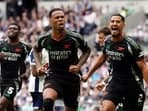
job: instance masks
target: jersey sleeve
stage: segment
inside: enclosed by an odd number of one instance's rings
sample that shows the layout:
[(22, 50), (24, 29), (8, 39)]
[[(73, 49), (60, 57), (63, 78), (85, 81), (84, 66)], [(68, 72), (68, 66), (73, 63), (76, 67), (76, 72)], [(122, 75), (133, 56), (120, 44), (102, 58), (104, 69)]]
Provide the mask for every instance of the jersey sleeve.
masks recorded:
[(86, 52), (87, 50), (91, 50), (90, 49), (87, 43), (84, 39), (80, 34), (77, 34), (76, 38), (78, 42), (77, 41), (77, 45), (81, 50), (82, 52)]
[(21, 42), (22, 48), (23, 48), (23, 52), (24, 52), (21, 58), (23, 61), (24, 61), (29, 54), (31, 50), (31, 46), (28, 45), (28, 44)]
[(24, 47), (26, 55), (30, 55), (29, 54), (31, 50), (31, 46), (30, 46), (26, 44), (25, 43), (25, 47)]
[(108, 45), (108, 40), (106, 40), (104, 44), (104, 47), (102, 49), (103, 54), (107, 55), (106, 54), (106, 48), (107, 48), (109, 44)]
[(130, 52), (133, 56), (136, 61), (140, 60), (144, 58), (144, 52), (141, 46), (133, 40), (130, 38), (128, 40), (129, 45), (130, 43), (131, 48), (131, 52)]
[(2, 47), (5, 42), (4, 40), (0, 40), (0, 53), (2, 51)]
[(38, 52), (42, 52), (41, 51), (43, 47), (43, 38), (41, 37), (39, 37), (34, 47)]
[(136, 61), (140, 60), (144, 58), (144, 52), (140, 46), (139, 44), (135, 44), (137, 45), (133, 46), (133, 55)]

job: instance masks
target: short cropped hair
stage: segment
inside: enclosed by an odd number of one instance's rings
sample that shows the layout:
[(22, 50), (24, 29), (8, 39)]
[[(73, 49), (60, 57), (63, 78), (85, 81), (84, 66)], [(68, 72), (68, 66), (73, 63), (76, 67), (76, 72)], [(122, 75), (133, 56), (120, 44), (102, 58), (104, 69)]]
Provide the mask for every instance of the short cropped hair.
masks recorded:
[(99, 33), (97, 34), (102, 33), (106, 36), (110, 35), (111, 33), (109, 28), (108, 27), (104, 27), (102, 28), (96, 33)]
[(19, 31), (21, 30), (20, 25), (15, 22), (13, 22), (9, 24), (8, 27), (11, 25), (13, 25), (17, 26)]
[(125, 17), (123, 16), (119, 13), (114, 13), (116, 14), (112, 14), (111, 17), (116, 16), (122, 17), (121, 18), (121, 19), (124, 23), (125, 21)]
[(53, 12), (57, 11), (61, 11), (65, 13), (63, 9), (59, 8), (55, 8), (51, 9), (48, 16), (49, 16), (50, 19), (51, 17)]

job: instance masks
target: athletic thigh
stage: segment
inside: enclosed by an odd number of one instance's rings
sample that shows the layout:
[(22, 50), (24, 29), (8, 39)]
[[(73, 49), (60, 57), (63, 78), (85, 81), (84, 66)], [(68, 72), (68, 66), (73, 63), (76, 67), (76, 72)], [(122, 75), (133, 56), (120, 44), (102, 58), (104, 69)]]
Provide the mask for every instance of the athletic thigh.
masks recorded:
[(129, 111), (142, 111), (143, 109), (145, 99), (145, 95), (144, 92), (135, 93), (137, 92), (133, 93), (135, 92), (130, 93), (126, 94), (125, 99), (123, 103), (123, 106), (124, 110)]
[(2, 81), (1, 88), (1, 92), (2, 90), (1, 94), (2, 92), (2, 96), (6, 97), (8, 100), (13, 100), (14, 97), (19, 90), (21, 86), (21, 82), (17, 80), (12, 81), (10, 82), (11, 81), (3, 82)]
[(120, 101), (121, 101), (123, 97), (122, 94), (118, 93), (120, 92), (113, 91), (111, 92), (105, 92), (103, 97), (103, 101), (111, 101), (112, 103), (112, 105), (117, 106)]
[(45, 79), (43, 91), (43, 98), (50, 98), (52, 96), (58, 96), (53, 98), (55, 98), (55, 99), (60, 96), (61, 96), (62, 88), (60, 83), (58, 79), (57, 78), (47, 77)]
[(78, 99), (80, 91), (80, 84), (73, 84), (69, 85), (71, 84), (68, 84), (64, 85), (63, 97), (65, 106), (66, 106), (73, 109), (77, 109), (78, 105)]

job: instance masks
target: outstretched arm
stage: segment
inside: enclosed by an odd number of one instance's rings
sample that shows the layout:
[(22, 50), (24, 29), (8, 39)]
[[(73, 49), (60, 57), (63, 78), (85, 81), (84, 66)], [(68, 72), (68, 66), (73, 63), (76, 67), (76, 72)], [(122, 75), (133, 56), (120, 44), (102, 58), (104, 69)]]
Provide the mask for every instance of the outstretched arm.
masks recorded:
[(98, 68), (103, 64), (105, 63), (103, 62), (105, 62), (107, 58), (106, 55), (105, 56), (102, 52), (100, 56), (99, 55), (94, 65), (88, 72), (88, 73), (83, 75), (82, 78), (83, 81), (87, 81), (88, 79), (96, 70)]
[(81, 67), (87, 60), (89, 56), (91, 51), (90, 51), (89, 47), (88, 50), (80, 56), (80, 59), (78, 64), (76, 65), (79, 65)]
[(79, 64), (73, 65), (72, 64), (69, 68), (69, 72), (76, 73), (78, 73), (80, 70), (82, 66), (87, 60), (90, 54), (90, 49), (88, 47), (88, 49), (85, 53), (84, 51), (80, 57), (80, 59), (78, 63)]
[(137, 61), (137, 63), (143, 74), (144, 79), (148, 85), (148, 63), (147, 65), (145, 61), (144, 60), (144, 59), (143, 59), (139, 61)]

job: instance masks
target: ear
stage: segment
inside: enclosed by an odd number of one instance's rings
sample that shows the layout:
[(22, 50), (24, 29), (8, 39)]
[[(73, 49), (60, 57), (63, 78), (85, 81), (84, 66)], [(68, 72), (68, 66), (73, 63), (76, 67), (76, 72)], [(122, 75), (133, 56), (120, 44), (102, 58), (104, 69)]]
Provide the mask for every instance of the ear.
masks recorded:
[(49, 26), (53, 25), (50, 23), (52, 23), (52, 19), (50, 17), (49, 22)]
[(126, 25), (124, 21), (123, 25), (125, 28)]

